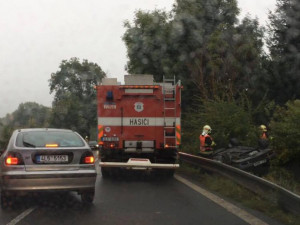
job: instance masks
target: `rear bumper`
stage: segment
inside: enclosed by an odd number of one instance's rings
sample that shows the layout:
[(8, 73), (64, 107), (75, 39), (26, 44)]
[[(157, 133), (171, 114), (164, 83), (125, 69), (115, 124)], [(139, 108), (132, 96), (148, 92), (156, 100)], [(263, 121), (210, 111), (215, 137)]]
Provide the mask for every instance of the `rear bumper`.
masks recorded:
[(95, 187), (96, 177), (97, 175), (95, 170), (81, 170), (77, 171), (61, 171), (25, 172), (15, 171), (3, 172), (1, 175), (1, 187), (2, 191), (39, 191), (56, 190), (60, 190), (79, 191), (87, 189), (92, 189)]
[(176, 159), (177, 155), (177, 149), (173, 148), (165, 149), (136, 149), (112, 149), (102, 148), (100, 151), (100, 156), (103, 162), (104, 161), (112, 161), (112, 159), (119, 161), (125, 162), (131, 158), (148, 158), (154, 161), (157, 161), (154, 159), (162, 159), (166, 158), (167, 159), (172, 158)]
[(99, 162), (99, 166), (102, 167), (114, 167), (132, 169), (153, 169), (151, 168), (160, 169), (174, 169), (179, 168), (179, 164), (167, 164), (155, 163), (151, 163), (149, 159), (141, 158), (131, 158), (127, 161), (129, 162)]

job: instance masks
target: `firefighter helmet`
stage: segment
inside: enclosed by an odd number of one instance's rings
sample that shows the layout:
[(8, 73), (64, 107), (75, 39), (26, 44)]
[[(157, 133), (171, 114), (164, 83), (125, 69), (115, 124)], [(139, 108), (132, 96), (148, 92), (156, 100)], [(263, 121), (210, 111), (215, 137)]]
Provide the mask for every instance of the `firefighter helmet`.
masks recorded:
[(203, 132), (207, 133), (207, 134), (211, 133), (211, 129), (212, 130), (210, 126), (209, 125), (205, 125), (203, 128)]
[(260, 125), (260, 128), (262, 132), (267, 132), (267, 127), (264, 125)]

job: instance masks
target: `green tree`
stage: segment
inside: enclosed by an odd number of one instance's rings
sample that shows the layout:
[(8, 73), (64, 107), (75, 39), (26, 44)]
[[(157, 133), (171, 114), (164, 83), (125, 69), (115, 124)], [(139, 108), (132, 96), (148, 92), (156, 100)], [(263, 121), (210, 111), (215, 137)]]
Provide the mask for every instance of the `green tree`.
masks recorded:
[(236, 1), (218, 1), (180, 1), (176, 9), (176, 13), (174, 21), (174, 27), (180, 27), (173, 33), (176, 38), (176, 42), (179, 58), (183, 60), (187, 69), (187, 76), (197, 85), (201, 98), (208, 99), (214, 99), (218, 98), (225, 99), (230, 99), (237, 98), (241, 92), (246, 91), (254, 94), (255, 82), (263, 73), (261, 59), (264, 54), (263, 49), (263, 30), (259, 25), (257, 20), (253, 20), (247, 17), (238, 25), (237, 16), (239, 12)]
[[(215, 1), (203, 0), (186, 1), (178, 0), (172, 11), (168, 13), (158, 10), (151, 12), (137, 11), (133, 25), (126, 21), (125, 27), (126, 31), (123, 38), (127, 47), (129, 60), (127, 67), (130, 73), (148, 73), (156, 75), (156, 80), (161, 81), (163, 75), (170, 76), (176, 75), (177, 79), (181, 79), (185, 88), (183, 92), (183, 106), (191, 106), (196, 95), (200, 95), (202, 99), (233, 98), (238, 96), (240, 92), (246, 90), (257, 95), (255, 82), (265, 74), (262, 67), (263, 45), (263, 30), (255, 19), (245, 18), (239, 25), (237, 18), (239, 11), (235, 0), (228, 1), (220, 0)], [(263, 92), (256, 98), (260, 99)]]
[(270, 124), (272, 137), (273, 137), (273, 145), (277, 152), (279, 161), (283, 164), (291, 162), (291, 161), (300, 162), (300, 134), (299, 130), (300, 122), (300, 100), (296, 100), (292, 101), (288, 101), (284, 107), (278, 107)]
[(170, 25), (169, 21), (172, 15), (161, 10), (155, 10), (152, 12), (144, 12), (140, 10), (135, 13), (135, 18), (133, 24), (128, 21), (126, 21), (124, 25), (126, 29), (123, 39), (127, 47), (127, 54), (129, 61), (127, 64), (127, 71), (131, 73), (140, 74), (153, 74), (156, 81), (161, 81), (163, 75), (169, 75), (172, 73), (171, 69), (174, 62), (170, 61), (172, 57), (169, 51), (169, 46)]
[[(218, 1), (200, 0), (190, 1), (178, 0), (173, 10), (174, 12), (174, 18), (172, 22), (172, 33), (171, 35), (173, 44), (175, 61), (179, 62), (179, 66), (184, 74), (180, 74), (183, 80), (192, 80), (199, 90), (202, 97), (208, 97), (208, 90), (213, 90), (214, 88), (210, 89), (213, 85), (216, 77), (211, 67), (224, 62), (217, 61), (220, 57), (216, 54), (223, 54), (228, 50), (228, 45), (224, 39), (226, 30), (231, 30), (233, 26), (237, 21), (238, 7), (237, 9), (236, 1), (232, 1), (216, 0)], [(215, 58), (216, 62), (212, 62)]]
[(97, 112), (96, 91), (94, 87), (106, 76), (100, 67), (95, 63), (89, 62), (87, 59), (80, 62), (78, 58), (71, 58), (69, 61), (65, 60), (62, 61), (57, 72), (51, 74), (51, 78), (49, 81), (50, 93), (54, 93), (54, 99), (52, 106), (51, 126), (59, 128), (66, 128), (75, 130), (84, 136), (90, 136), (97, 127)]
[(227, 147), (231, 138), (236, 138), (240, 141), (242, 145), (253, 146), (257, 146), (258, 135), (257, 134), (257, 128), (254, 124), (252, 118), (252, 110), (253, 112), (252, 106), (245, 102), (244, 104), (239, 103), (232, 101), (232, 102), (221, 100), (214, 100), (216, 101), (209, 100), (205, 101), (201, 100), (197, 108), (193, 112), (189, 112), (189, 120), (184, 120), (183, 123), (184, 128), (183, 143), (187, 149), (193, 149), (193, 153), (199, 151), (199, 142), (198, 138), (202, 131), (203, 126), (207, 124), (212, 127), (212, 136), (217, 144), (216, 148), (222, 148)]
[(272, 59), (272, 65), (270, 68), (271, 77), (267, 80), (270, 87), (270, 98), (272, 98), (278, 103), (282, 105), (292, 99), (296, 99), (300, 97), (300, 47), (299, 43), (300, 37), (300, 0), (277, 0), (277, 7), (274, 12), (270, 13), (269, 18), (270, 19), (268, 44)]
[(14, 129), (14, 128), (10, 126), (12, 125), (4, 125), (1, 130), (0, 143), (0, 150), (4, 150), (8, 143), (12, 133)]
[(9, 116), (10, 120), (10, 125), (15, 128), (21, 128), (32, 127), (30, 128), (39, 127), (47, 127), (49, 124), (50, 108), (44, 106), (34, 102), (27, 102), (25, 103), (21, 103), (16, 111), (15, 111)]
[(13, 131), (13, 130), (21, 128), (28, 128), (47, 127), (49, 126), (49, 122), (51, 111), (51, 109), (49, 108), (34, 102), (25, 102), (27, 103), (22, 103), (19, 105), (17, 110), (10, 114), (7, 114), (6, 117), (2, 118), (2, 125), (0, 131), (0, 145), (3, 147), (7, 144), (10, 137)]
[[(269, 61), (263, 50), (264, 29), (259, 25), (258, 20), (245, 17), (240, 23), (237, 18), (239, 11), (236, 0), (194, 0), (190, 1), (178, 0), (170, 13), (157, 10), (150, 12), (137, 11), (133, 25), (128, 22), (125, 25), (126, 31), (123, 38), (127, 47), (129, 60), (127, 69), (132, 73), (154, 73), (156, 80), (162, 80), (162, 75), (171, 76), (176, 75), (176, 79), (181, 79), (184, 87), (182, 94), (183, 124), (185, 143), (193, 143), (198, 137), (202, 126), (206, 123), (213, 124), (220, 133), (215, 134), (219, 140), (219, 146), (227, 145), (229, 136), (235, 136), (242, 139), (249, 138), (249, 143), (253, 143), (254, 138), (253, 117), (260, 121), (264, 119), (262, 103), (262, 99), (265, 100), (268, 89), (265, 80), (267, 70), (263, 68)], [(214, 121), (224, 121), (224, 115), (228, 115), (228, 122), (232, 113), (239, 116), (234, 119), (242, 124), (234, 123), (228, 124)], [(250, 109), (244, 103), (245, 99), (260, 106), (260, 108)], [(234, 132), (236, 126), (240, 128), (243, 126), (243, 132), (238, 133)], [(234, 107), (226, 112), (225, 107)], [(204, 115), (212, 119), (207, 121)], [(223, 106), (222, 110), (216, 106)], [(188, 123), (193, 120), (193, 124)], [(202, 120), (196, 119), (202, 117)], [(209, 113), (205, 113), (208, 109)]]

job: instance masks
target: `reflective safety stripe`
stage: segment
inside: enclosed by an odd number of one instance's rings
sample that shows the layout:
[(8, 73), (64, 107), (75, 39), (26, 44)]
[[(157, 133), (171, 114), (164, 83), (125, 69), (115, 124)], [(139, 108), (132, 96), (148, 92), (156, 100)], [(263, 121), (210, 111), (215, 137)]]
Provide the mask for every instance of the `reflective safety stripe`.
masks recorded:
[(180, 125), (176, 125), (176, 145), (180, 145), (181, 143), (181, 126)]
[(101, 139), (103, 136), (103, 125), (98, 125), (98, 144), (103, 144), (103, 141), (102, 143)]
[(109, 127), (116, 126), (159, 126), (174, 127), (174, 121), (176, 125), (180, 124), (180, 117), (165, 117), (167, 118), (161, 117), (123, 117), (123, 119), (120, 117), (98, 117), (98, 124), (102, 124), (102, 126), (111, 126)]
[(122, 88), (129, 89), (127, 88), (134, 89), (156, 89), (160, 87), (157, 85), (124, 85), (119, 87)]

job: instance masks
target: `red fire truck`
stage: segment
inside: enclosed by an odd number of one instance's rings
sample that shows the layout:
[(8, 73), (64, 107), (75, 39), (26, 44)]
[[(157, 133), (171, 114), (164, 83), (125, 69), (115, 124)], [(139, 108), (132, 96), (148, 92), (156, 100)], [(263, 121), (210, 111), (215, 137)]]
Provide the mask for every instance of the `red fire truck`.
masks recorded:
[(163, 83), (154, 83), (152, 75), (125, 75), (125, 85), (118, 83), (116, 78), (106, 78), (102, 80), (102, 84), (96, 87), (97, 91), (98, 111), (98, 141), (100, 148), (100, 164), (103, 178), (113, 175), (114, 168), (139, 169), (150, 169), (154, 171), (172, 176), (175, 168), (180, 166), (175, 164), (177, 156), (177, 150), (181, 141), (181, 86), (180, 81), (176, 83), (175, 79), (163, 79)]

